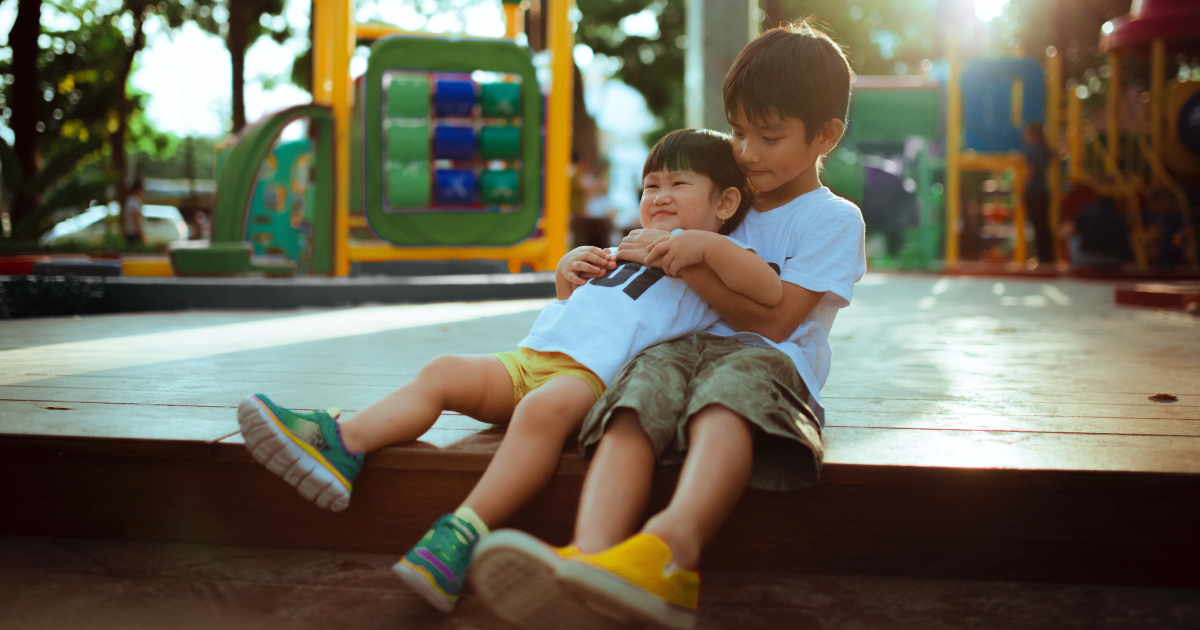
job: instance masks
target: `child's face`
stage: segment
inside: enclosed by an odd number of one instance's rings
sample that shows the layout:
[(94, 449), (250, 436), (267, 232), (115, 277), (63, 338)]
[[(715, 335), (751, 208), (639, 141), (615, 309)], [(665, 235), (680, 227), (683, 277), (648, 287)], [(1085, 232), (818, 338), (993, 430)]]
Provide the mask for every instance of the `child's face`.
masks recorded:
[(739, 107), (736, 116), (731, 122), (734, 157), (759, 194), (769, 193), (798, 179), (809, 171), (814, 170), (818, 159), (825, 152), (832, 149), (837, 139), (830, 143), (826, 143), (822, 133), (815, 134), (812, 142), (806, 141), (806, 127), (801, 119), (773, 114), (752, 123), (747, 117), (743, 108)]
[(674, 171), (662, 170), (648, 173), (643, 180), (643, 189), (640, 204), (640, 219), (643, 228), (670, 231), (677, 229), (693, 230), (718, 231), (723, 221), (723, 195), (716, 195), (712, 181), (707, 177), (691, 171)]

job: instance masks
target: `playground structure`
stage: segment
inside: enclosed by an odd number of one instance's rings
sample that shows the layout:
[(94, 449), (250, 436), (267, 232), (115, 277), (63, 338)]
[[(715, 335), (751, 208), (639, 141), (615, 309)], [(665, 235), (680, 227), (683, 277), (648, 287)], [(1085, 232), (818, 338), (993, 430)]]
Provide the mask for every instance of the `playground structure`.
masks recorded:
[[(1107, 86), (1106, 129), (1091, 129), (1082, 116), (1084, 93), (1062, 80), (1061, 57), (1050, 47), (1044, 59), (964, 59), (954, 25), (947, 26), (947, 72), (944, 85), (928, 77), (858, 76), (855, 82), (848, 131), (838, 150), (826, 160), (823, 178), (833, 190), (860, 205), (870, 233), (884, 233), (888, 257), (872, 260), (908, 269), (957, 268), (963, 256), (963, 238), (974, 238), (981, 255), (995, 263), (1007, 259), (1022, 268), (1029, 259), (1026, 210), (1021, 192), (1028, 180), (1023, 132), (1030, 123), (1042, 123), (1051, 157), (1047, 174), (1050, 233), (1059, 234), (1065, 183), (1080, 184), (1113, 201), (1125, 214), (1134, 261), (1142, 270), (1148, 267), (1141, 210), (1154, 190), (1168, 190), (1184, 220), (1183, 264), (1196, 267), (1196, 247), (1187, 189), (1200, 187), (1200, 83), (1165, 79), (1167, 57), (1175, 50), (1193, 50), (1200, 39), (1200, 12), (1187, 2), (1145, 2), (1136, 4), (1134, 13), (1104, 25), (1101, 36), (1112, 70)], [(1143, 130), (1121, 129), (1121, 56), (1148, 54), (1151, 59), (1146, 123)], [(1056, 150), (1064, 142), (1069, 148), (1069, 160), (1060, 160)], [(980, 205), (964, 213), (964, 199)]]
[[(241, 134), (227, 161), (237, 173), (223, 178), (218, 190), (212, 243), (205, 249), (180, 249), (172, 254), (177, 275), (242, 273), (348, 275), (351, 263), (396, 260), (500, 259), (513, 271), (552, 269), (566, 248), (571, 94), (570, 28), (564, 12), (555, 9), (548, 15), (553, 83), (544, 98), (527, 50), (514, 43), (522, 18), (518, 4), (504, 3), (509, 33), (502, 39), (441, 38), (402, 32), (385, 24), (352, 25), (348, 0), (317, 3), (315, 102), (264, 118)], [(963, 238), (970, 237), (984, 259), (1024, 267), (1030, 259), (1022, 188), (1028, 179), (1023, 132), (1030, 123), (1042, 123), (1051, 156), (1048, 172), (1050, 233), (1059, 234), (1064, 183), (1081, 184), (1116, 203), (1126, 217), (1134, 263), (1147, 268), (1141, 210), (1154, 190), (1169, 190), (1185, 220), (1184, 265), (1196, 266), (1195, 239), (1186, 189), (1200, 178), (1200, 143), (1192, 119), (1200, 105), (1200, 82), (1164, 81), (1166, 59), (1173, 46), (1185, 50), (1198, 39), (1187, 3), (1152, 1), (1135, 5), (1135, 13), (1105, 25), (1102, 43), (1109, 56), (1107, 130), (1091, 129), (1082, 119), (1082, 94), (1062, 81), (1061, 58), (1052, 47), (1043, 59), (964, 59), (957, 36), (948, 32), (945, 83), (925, 77), (856, 77), (847, 136), (825, 165), (824, 177), (832, 189), (862, 206), (869, 231), (886, 237), (886, 264), (908, 269), (956, 269), (965, 253)], [(1120, 130), (1121, 56), (1148, 52), (1152, 62), (1146, 130)], [(305, 179), (298, 168), (284, 181), (270, 161), (290, 160), (288, 144), (271, 149), (285, 124), (301, 118), (310, 122), (312, 176)], [(349, 51), (356, 43), (373, 42), (366, 73), (352, 83), (348, 76)], [(284, 265), (253, 265), (251, 254), (282, 256)], [(1065, 165), (1055, 150), (1064, 140), (1070, 151)]]
[(931, 154), (941, 146), (943, 133), (941, 84), (926, 77), (856, 76), (853, 86), (849, 127), (837, 150), (826, 159), (821, 179), (836, 193), (855, 202), (862, 210), (869, 229), (874, 233), (882, 233), (886, 240), (889, 262), (902, 268), (927, 270), (938, 259), (942, 228), (941, 217), (943, 185), (935, 180), (942, 161)]
[[(503, 0), (507, 31), (504, 38), (441, 38), (378, 24), (355, 25), (352, 0), (321, 0), (314, 3), (314, 103), (279, 111), (245, 128), (221, 163), (213, 220), (213, 238), (206, 247), (173, 249), (172, 261), (176, 275), (299, 274), (346, 276), (355, 261), (496, 259), (508, 261), (509, 271), (554, 269), (567, 244), (572, 92), (572, 38), (568, 16), (572, 2), (553, 3), (546, 16), (552, 78), (548, 95), (542, 95), (530, 50), (515, 42), (524, 22), (520, 3)], [(373, 41), (366, 73), (355, 82), (349, 77), (349, 62), (356, 45)], [(308, 121), (309, 140), (276, 144), (284, 128), (297, 120)], [(276, 255), (284, 260), (267, 267), (253, 263), (252, 255)]]
[[(1025, 208), (1019, 193), (1028, 175), (1020, 153), (1022, 129), (1031, 122), (1043, 123), (1047, 145), (1052, 149), (1048, 172), (1050, 233), (1059, 234), (1063, 193), (1063, 164), (1054, 150), (1065, 136), (1070, 154), (1065, 175), (1072, 184), (1083, 184), (1102, 196), (1113, 199), (1126, 217), (1134, 259), (1139, 268), (1147, 268), (1141, 209), (1154, 189), (1166, 189), (1172, 194), (1184, 221), (1184, 263), (1193, 268), (1197, 265), (1195, 236), (1187, 194), (1180, 182), (1200, 183), (1200, 142), (1197, 135), (1200, 106), (1200, 83), (1172, 81), (1164, 88), (1168, 50), (1192, 50), (1200, 40), (1200, 6), (1181, 0), (1135, 1), (1133, 12), (1103, 25), (1100, 48), (1108, 54), (1111, 73), (1107, 84), (1106, 127), (1103, 134), (1087, 125), (1082, 115), (1083, 91), (1062, 83), (1061, 58), (1052, 47), (1046, 51), (1045, 68), (1034, 59), (978, 60), (963, 66), (956, 35), (946, 37), (949, 72), (947, 92), (945, 264), (952, 269), (959, 261), (963, 172), (975, 170), (1009, 173), (1012, 191), (1013, 261), (1022, 265), (1027, 259)], [(1151, 60), (1147, 131), (1120, 129), (1122, 88), (1121, 65), (1123, 55), (1145, 55), (1148, 50)]]

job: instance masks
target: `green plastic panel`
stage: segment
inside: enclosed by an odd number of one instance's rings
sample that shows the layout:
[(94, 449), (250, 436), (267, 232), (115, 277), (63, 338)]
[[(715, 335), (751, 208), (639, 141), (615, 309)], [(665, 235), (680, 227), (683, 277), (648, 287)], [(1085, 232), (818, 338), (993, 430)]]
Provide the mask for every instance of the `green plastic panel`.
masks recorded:
[(312, 248), (307, 271), (317, 274), (333, 273), (334, 160), (333, 155), (334, 129), (331, 108), (318, 105), (302, 105), (288, 108), (255, 122), (243, 130), (224, 164), (216, 194), (211, 243), (216, 244), (240, 243), (246, 240), (249, 232), (250, 207), (262, 167), (279, 135), (288, 124), (302, 118), (308, 118), (315, 132), (311, 205)]
[[(542, 140), (542, 100), (529, 50), (511, 42), (403, 37), (392, 37), (377, 42), (372, 49), (366, 74), (364, 153), (364, 203), (370, 227), (379, 237), (398, 245), (419, 246), (444, 245), (510, 245), (527, 238), (534, 230), (541, 212)], [(387, 180), (392, 177), (384, 153), (384, 118), (391, 115), (391, 104), (386, 102), (383, 80), (389, 72), (403, 70), (425, 72), (472, 72), (476, 70), (511, 74), (519, 77), (520, 109), (520, 162), (518, 203), (511, 211), (467, 212), (422, 211), (386, 212), (384, 197), (393, 198)], [(414, 107), (404, 112), (422, 118), (427, 112), (416, 113)], [(429, 109), (429, 98), (427, 93), (422, 107)]]
[(427, 75), (408, 74), (404, 75), (392, 75), (387, 90), (387, 117), (417, 118), (428, 117), (430, 113), (430, 79)]
[(517, 160), (520, 156), (521, 128), (516, 126), (486, 126), (481, 129), (479, 137), (479, 146), (481, 157), (485, 160)]
[(430, 130), (428, 124), (418, 125), (390, 124), (386, 130), (386, 154), (388, 162), (400, 162), (429, 161), (431, 156), (430, 141)]
[(865, 183), (863, 168), (858, 155), (849, 150), (843, 148), (839, 148), (825, 158), (821, 175), (821, 181), (835, 193), (859, 205), (862, 204)]
[(510, 118), (519, 116), (521, 103), (520, 94), (520, 86), (515, 83), (488, 83), (482, 85), (480, 97), (482, 116), (486, 118)]
[(493, 205), (504, 206), (515, 205), (519, 200), (519, 191), (520, 179), (518, 170), (485, 170), (480, 177), (480, 198), (483, 203)]
[(852, 143), (875, 142), (901, 142), (911, 136), (922, 136), (928, 138), (941, 137), (943, 125), (941, 118), (941, 94), (938, 88), (909, 88), (905, 89), (867, 89), (855, 91), (851, 104), (846, 141)]
[(400, 208), (421, 208), (429, 206), (431, 199), (431, 177), (430, 164), (426, 162), (412, 162), (405, 164), (388, 164), (386, 171), (386, 183), (388, 204), (393, 207)]

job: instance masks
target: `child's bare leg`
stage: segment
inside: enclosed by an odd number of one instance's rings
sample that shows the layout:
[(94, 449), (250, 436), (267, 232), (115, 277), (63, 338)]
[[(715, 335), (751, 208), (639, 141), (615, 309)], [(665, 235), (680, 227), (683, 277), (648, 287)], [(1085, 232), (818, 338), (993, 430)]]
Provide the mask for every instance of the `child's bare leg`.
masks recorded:
[(689, 448), (676, 490), (667, 508), (648, 521), (643, 531), (657, 535), (670, 547), (676, 564), (683, 569), (695, 570), (703, 546), (718, 530), (741, 496), (750, 476), (753, 460), (753, 438), (749, 425), (739, 416), (722, 405), (706, 406), (689, 420)]
[(485, 422), (500, 423), (507, 421), (514, 409), (512, 381), (503, 363), (494, 356), (469, 356), (443, 355), (434, 359), (424, 366), (413, 381), (401, 387), (340, 423), (343, 445), (349, 451), (367, 453), (389, 445), (413, 441), (425, 433), (445, 410), (459, 412)]
[(649, 497), (655, 462), (654, 446), (641, 426), (637, 411), (627, 408), (617, 409), (609, 423), (588, 469), (583, 488), (576, 523), (574, 543), (585, 553), (597, 553), (616, 545), (636, 531)]
[(513, 412), (506, 435), (483, 476), (463, 503), (474, 511), (490, 528), (504, 521), (540, 492), (549, 481), (558, 465), (564, 442), (571, 433), (578, 430), (581, 421), (596, 400), (595, 392), (583, 379), (569, 375), (556, 377), (524, 397)]

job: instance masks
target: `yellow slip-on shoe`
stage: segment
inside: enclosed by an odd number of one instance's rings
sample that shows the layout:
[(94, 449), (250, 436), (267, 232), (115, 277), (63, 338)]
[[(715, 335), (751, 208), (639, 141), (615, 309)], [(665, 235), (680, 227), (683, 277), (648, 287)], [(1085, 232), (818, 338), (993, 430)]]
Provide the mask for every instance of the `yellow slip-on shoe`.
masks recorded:
[(695, 626), (699, 587), (699, 573), (674, 567), (672, 552), (662, 539), (648, 533), (641, 533), (612, 548), (599, 554), (581, 555), (558, 565), (558, 579), (566, 586), (582, 598), (603, 608), (616, 611), (632, 620), (670, 629), (689, 630)]
[(474, 589), (486, 606), (500, 618), (526, 630), (554, 630), (569, 629), (598, 630), (619, 630), (625, 627), (620, 622), (599, 614), (564, 588), (556, 579), (556, 568), (570, 558), (580, 555), (579, 548), (572, 546), (555, 548), (524, 532), (507, 529), (494, 532), (478, 544), (468, 575)]

